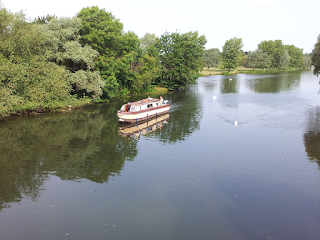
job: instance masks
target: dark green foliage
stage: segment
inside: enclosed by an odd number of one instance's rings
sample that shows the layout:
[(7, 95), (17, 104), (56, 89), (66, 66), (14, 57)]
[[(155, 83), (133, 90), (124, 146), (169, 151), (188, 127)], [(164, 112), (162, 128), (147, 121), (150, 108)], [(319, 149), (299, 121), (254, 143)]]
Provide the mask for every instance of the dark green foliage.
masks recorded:
[(316, 44), (315, 45), (314, 49), (312, 50), (311, 57), (311, 64), (312, 64), (314, 68), (313, 69), (314, 74), (318, 76), (320, 73), (320, 34), (318, 37), (318, 40)]
[(279, 70), (281, 63), (281, 57), (283, 53), (284, 49), (285, 50), (281, 40), (276, 40), (274, 41), (270, 40), (268, 41), (263, 41), (258, 45), (258, 49), (260, 49), (268, 55), (270, 63), (270, 67), (273, 68), (278, 68)]
[(199, 71), (203, 68), (203, 62), (202, 58), (204, 46), (207, 41), (205, 36), (199, 36), (197, 32), (190, 32), (183, 34), (176, 32), (171, 34), (167, 32), (161, 36), (156, 45), (159, 51), (159, 55), (161, 66), (160, 71), (160, 75), (157, 81), (159, 84), (172, 90), (176, 89), (183, 88), (189, 83), (195, 83), (195, 81), (199, 75)]
[(82, 9), (77, 16), (82, 20), (82, 26), (80, 42), (84, 45), (89, 45), (93, 48), (98, 51), (100, 56), (96, 60), (96, 68), (100, 71), (101, 77), (105, 83), (103, 90), (103, 98), (111, 99), (121, 94), (141, 92), (150, 87), (155, 78), (158, 68), (156, 53), (152, 51), (152, 47), (145, 49), (146, 54), (142, 54), (142, 50), (139, 50), (140, 42), (137, 36), (132, 32), (123, 33), (123, 24), (110, 13), (106, 12), (104, 9), (100, 9), (96, 6)]
[(129, 88), (134, 79), (134, 75), (132, 69), (132, 65), (135, 59), (135, 53), (138, 49), (139, 39), (133, 32), (123, 33), (123, 24), (110, 13), (106, 12), (104, 9), (100, 9), (96, 6), (89, 8), (83, 8), (77, 15), (82, 21), (82, 28), (80, 32), (81, 35), (80, 42), (84, 45), (88, 44), (94, 49), (98, 51), (100, 56), (96, 59), (96, 66), (100, 73), (102, 78), (105, 82), (105, 85), (103, 89), (103, 97), (109, 99), (116, 97), (123, 88)]
[[(88, 44), (94, 49), (98, 51), (100, 55), (104, 56), (107, 55), (111, 57), (115, 57), (123, 55), (123, 47), (122, 40), (123, 28), (123, 24), (110, 13), (105, 11), (104, 9), (100, 9), (96, 6), (91, 7), (83, 8), (76, 16), (82, 20), (82, 28), (80, 32), (81, 37), (80, 40), (83, 46)], [(128, 50), (128, 47), (125, 48)]]

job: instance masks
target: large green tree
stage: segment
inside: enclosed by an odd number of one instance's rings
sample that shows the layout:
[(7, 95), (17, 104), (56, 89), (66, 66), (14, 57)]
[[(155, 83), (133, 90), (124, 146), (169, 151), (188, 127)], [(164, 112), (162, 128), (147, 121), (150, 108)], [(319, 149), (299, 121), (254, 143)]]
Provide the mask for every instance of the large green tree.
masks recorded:
[(289, 66), (292, 67), (296, 67), (300, 68), (304, 66), (304, 62), (303, 49), (295, 47), (294, 45), (286, 45), (284, 46), (285, 50), (287, 50), (290, 57), (290, 62)]
[(205, 61), (205, 66), (209, 69), (211, 67), (218, 67), (220, 62), (220, 52), (218, 48), (214, 48), (206, 50), (205, 50), (203, 55), (204, 63)]
[(270, 62), (270, 67), (273, 68), (281, 68), (281, 63), (280, 65), (281, 57), (282, 56), (284, 51), (284, 47), (282, 43), (282, 40), (273, 40), (275, 41), (270, 40), (268, 41), (263, 41), (258, 45), (258, 49), (260, 49), (268, 55)]
[(249, 53), (247, 58), (245, 66), (248, 68), (264, 68), (268, 67), (269, 63), (269, 59), (267, 54), (260, 49), (258, 49), (254, 51)]
[(239, 61), (242, 55), (242, 54), (241, 50), (243, 46), (242, 40), (243, 39), (234, 37), (234, 38), (231, 39), (226, 41), (223, 47), (223, 50), (221, 56), (221, 64), (223, 69), (228, 69), (226, 70), (231, 71), (231, 69), (235, 69), (238, 67)]
[(114, 98), (121, 90), (125, 89), (129, 90), (135, 80), (135, 73), (133, 67), (137, 59), (137, 53), (139, 45), (139, 38), (132, 32), (125, 33), (123, 30), (123, 24), (110, 13), (105, 11), (104, 9), (100, 9), (96, 6), (84, 8), (77, 15), (82, 21), (82, 28), (80, 32), (81, 36), (80, 41), (83, 46), (88, 45), (99, 52), (99, 56), (96, 61), (96, 65), (102, 78), (105, 82), (105, 86), (103, 89), (105, 98)]
[(157, 80), (159, 84), (168, 88), (171, 90), (183, 88), (189, 83), (195, 83), (196, 78), (199, 76), (199, 72), (203, 66), (203, 60), (202, 58), (204, 47), (207, 41), (204, 35), (199, 36), (198, 32), (189, 32), (182, 34), (178, 32), (171, 33), (165, 32), (159, 39), (157, 43), (157, 48), (158, 48), (161, 67), (159, 78)]
[(320, 35), (319, 35), (316, 43), (314, 48), (311, 53), (311, 66), (312, 64), (314, 68), (313, 69), (314, 74), (318, 76), (320, 73)]
[(98, 71), (95, 71), (95, 59), (99, 53), (87, 45), (82, 47), (79, 41), (79, 34), (81, 27), (81, 20), (75, 17), (73, 18), (58, 18), (60, 19), (53, 18), (46, 24), (41, 25), (40, 27), (47, 36), (46, 45), (46, 54), (47, 59), (60, 65), (65, 67), (68, 71), (68, 81), (75, 93), (82, 96), (84, 94), (91, 96), (94, 98), (99, 98), (102, 93), (102, 87), (104, 86), (104, 82), (100, 79), (100, 75)]
[(16, 13), (12, 13), (4, 8), (0, 8), (0, 100), (0, 115), (4, 115), (8, 114), (14, 109), (21, 109), (22, 105), (29, 108), (36, 108), (42, 106), (51, 102), (66, 99), (69, 95), (70, 87), (66, 79), (66, 72), (64, 68), (48, 61), (45, 57), (46, 50), (45, 46), (46, 36), (41, 30), (38, 25), (26, 22), (23, 12)]

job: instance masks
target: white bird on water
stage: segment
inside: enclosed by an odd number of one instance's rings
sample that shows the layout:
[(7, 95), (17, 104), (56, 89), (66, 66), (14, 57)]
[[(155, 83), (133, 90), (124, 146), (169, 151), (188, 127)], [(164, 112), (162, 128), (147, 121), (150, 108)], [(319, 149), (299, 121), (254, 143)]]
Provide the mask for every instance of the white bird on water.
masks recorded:
[(238, 124), (238, 122), (236, 118), (234, 124), (236, 127)]
[(229, 78), (230, 82), (232, 79), (233, 78)]
[(213, 99), (216, 99), (218, 97), (214, 96), (213, 95)]

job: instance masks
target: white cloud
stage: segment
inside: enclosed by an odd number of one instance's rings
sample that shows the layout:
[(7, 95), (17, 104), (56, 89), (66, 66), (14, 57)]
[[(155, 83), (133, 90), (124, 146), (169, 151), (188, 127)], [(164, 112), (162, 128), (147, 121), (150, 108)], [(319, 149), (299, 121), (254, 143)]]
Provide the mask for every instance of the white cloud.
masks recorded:
[(271, 5), (275, 3), (275, 0), (249, 0), (245, 2), (244, 5), (244, 6), (251, 7), (257, 7)]

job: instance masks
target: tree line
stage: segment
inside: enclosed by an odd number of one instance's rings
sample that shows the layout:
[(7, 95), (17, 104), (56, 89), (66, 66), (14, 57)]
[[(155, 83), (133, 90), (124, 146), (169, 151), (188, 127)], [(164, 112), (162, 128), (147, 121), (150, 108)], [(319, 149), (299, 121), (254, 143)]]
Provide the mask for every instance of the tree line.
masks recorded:
[(205, 50), (203, 57), (203, 59), (207, 68), (214, 67), (218, 67), (229, 71), (235, 69), (239, 66), (243, 66), (249, 68), (258, 68), (263, 69), (267, 68), (272, 69), (284, 69), (289, 67), (294, 68), (301, 68), (311, 65), (311, 59), (310, 54), (303, 54), (303, 49), (295, 47), (294, 45), (284, 45), (281, 40), (276, 40), (262, 41), (256, 50), (251, 52), (244, 52), (242, 49), (243, 46), (242, 39), (236, 37), (226, 41), (221, 52), (216, 48)]
[(70, 105), (88, 103), (92, 101), (108, 101), (117, 97), (132, 94), (152, 92), (155, 86), (159, 86), (172, 90), (184, 88), (188, 83), (194, 83), (203, 67), (219, 67), (229, 71), (236, 68), (240, 65), (252, 68), (273, 68), (300, 67), (311, 64), (311, 54), (303, 55), (302, 50), (292, 45), (284, 45), (281, 40), (269, 41), (262, 41), (258, 46), (257, 50), (247, 53), (242, 50), (243, 44), (241, 38), (232, 38), (226, 42), (221, 53), (218, 48), (203, 50), (207, 41), (205, 36), (194, 32), (181, 33), (177, 32), (165, 32), (159, 37), (149, 33), (140, 39), (133, 31), (124, 32), (122, 23), (109, 12), (96, 6), (84, 8), (73, 18), (60, 18), (48, 15), (36, 18), (30, 23), (23, 12), (13, 13), (0, 5), (0, 116), (4, 116), (9, 114), (26, 110), (45, 109), (64, 107)]
[(47, 108), (67, 105), (78, 101), (83, 102), (109, 100), (122, 95), (150, 92), (156, 85), (172, 90), (183, 88), (189, 83), (195, 83), (203, 66), (202, 55), (207, 39), (196, 32), (181, 33), (177, 32), (170, 33), (166, 32), (159, 37), (148, 33), (141, 39), (132, 31), (124, 32), (123, 24), (110, 13), (96, 6), (84, 8), (73, 18), (59, 18), (50, 15), (36, 18), (33, 22), (28, 22), (23, 12), (13, 13), (0, 5), (0, 116), (27, 109)]

